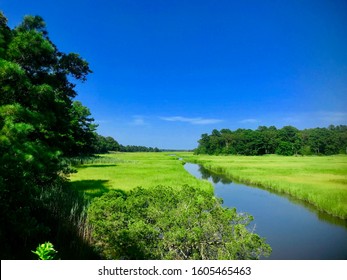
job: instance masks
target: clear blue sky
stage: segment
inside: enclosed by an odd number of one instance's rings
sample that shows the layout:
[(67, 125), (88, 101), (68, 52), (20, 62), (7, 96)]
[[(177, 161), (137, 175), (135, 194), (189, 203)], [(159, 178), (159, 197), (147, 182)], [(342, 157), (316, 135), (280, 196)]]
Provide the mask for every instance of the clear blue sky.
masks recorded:
[(11, 27), (18, 25), (25, 14), (41, 15), (46, 22), (49, 34), (53, 42), (64, 52), (77, 52), (89, 62), (93, 72), (86, 83), (78, 86), (78, 99), (91, 110), (92, 114), (99, 125), (98, 132), (103, 135), (113, 137), (122, 144), (154, 146), (161, 148), (195, 148), (202, 133), (209, 133), (215, 128), (256, 128), (260, 125), (281, 127), (285, 125), (292, 125), (299, 128), (322, 127), (331, 124), (347, 124), (347, 1), (343, 0), (273, 0), (269, 1), (229, 0), (180, 0), (92, 0), (49, 1), (45, 0), (0, 0), (0, 8), (8, 18)]

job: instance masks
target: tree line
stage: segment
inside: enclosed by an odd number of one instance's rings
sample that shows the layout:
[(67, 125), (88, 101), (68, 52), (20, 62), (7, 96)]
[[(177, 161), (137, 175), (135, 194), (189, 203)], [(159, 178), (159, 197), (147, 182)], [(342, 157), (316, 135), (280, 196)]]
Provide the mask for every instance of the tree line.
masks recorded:
[(326, 128), (313, 128), (300, 130), (292, 126), (288, 126), (278, 129), (274, 126), (267, 127), (265, 126), (259, 126), (256, 130), (246, 129), (238, 129), (234, 131), (229, 129), (213, 130), (211, 134), (203, 133), (198, 141), (199, 145), (195, 150), (195, 154), (207, 154), (216, 155), (221, 154), (244, 155), (257, 155), (274, 154), (290, 156), (291, 155), (330, 155), (342, 153), (347, 153), (347, 125), (340, 125), (336, 126), (332, 125)]
[(126, 146), (120, 145), (119, 151), (122, 152), (160, 152), (161, 150), (159, 148), (155, 147), (154, 148), (152, 147), (141, 146), (133, 145), (128, 145)]
[(104, 154), (110, 152), (158, 152), (162, 151), (159, 148), (155, 147), (151, 147), (132, 145), (126, 145), (126, 146), (118, 143), (113, 137), (109, 136), (106, 137), (98, 134), (96, 134), (94, 143), (93, 144), (91, 148), (91, 151), (96, 154)]

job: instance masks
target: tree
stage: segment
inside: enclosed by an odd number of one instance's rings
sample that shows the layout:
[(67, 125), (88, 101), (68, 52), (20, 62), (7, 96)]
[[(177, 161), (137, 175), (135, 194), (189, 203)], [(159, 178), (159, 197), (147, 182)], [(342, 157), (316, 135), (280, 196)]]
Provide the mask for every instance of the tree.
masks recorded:
[(94, 200), (89, 209), (88, 216), (92, 226), (97, 247), (105, 258), (110, 259), (173, 259), (177, 260), (196, 259), (257, 259), (261, 256), (268, 256), (272, 250), (261, 237), (247, 230), (247, 226), (252, 219), (249, 215), (237, 213), (235, 209), (224, 208), (221, 203), (213, 194), (200, 189), (187, 186), (183, 186), (181, 190), (174, 189), (170, 187), (159, 186), (149, 189), (137, 188), (127, 193), (116, 191), (109, 192)]
[(118, 151), (120, 150), (120, 146), (118, 142), (113, 138), (109, 136), (107, 137), (102, 136), (100, 135), (96, 135), (96, 140), (94, 146), (94, 152), (97, 153), (101, 154), (103, 153), (107, 153), (110, 151)]
[(205, 133), (201, 135), (201, 139), (199, 140), (198, 141), (199, 144), (196, 150), (195, 151), (196, 154), (208, 154), (209, 152), (209, 137), (207, 133)]
[(94, 152), (93, 148), (92, 148), (96, 140), (95, 131), (97, 126), (93, 122), (94, 120), (91, 116), (90, 110), (86, 107), (82, 105), (81, 101), (74, 101), (70, 110), (70, 131), (69, 135), (64, 146), (62, 146), (62, 150), (65, 156), (80, 156), (92, 154)]
[(216, 129), (215, 128), (212, 132), (212, 133), (209, 138), (210, 150), (211, 148), (210, 152), (211, 154), (215, 154), (217, 155), (221, 153), (225, 145), (223, 142), (222, 136), (220, 132)]
[(222, 151), (223, 154), (235, 154), (235, 150), (233, 146), (234, 140), (234, 136), (233, 138), (232, 131), (229, 129), (223, 129), (219, 132), (221, 132), (221, 135), (223, 143), (225, 143), (225, 146)]
[(276, 148), (276, 153), (282, 155), (292, 155), (297, 154), (300, 149), (301, 145), (301, 140), (299, 137), (299, 130), (296, 128), (292, 126), (286, 126), (279, 130), (279, 145), (277, 149)]
[(70, 77), (84, 81), (87, 74), (91, 72), (87, 62), (75, 54), (65, 54), (59, 51), (49, 38), (42, 18), (38, 16), (26, 16), (23, 21), (18, 27), (11, 29), (7, 26), (7, 19), (0, 11), (0, 195), (1, 226), (0, 233), (0, 241), (3, 246), (1, 253), (2, 258), (10, 258), (18, 254), (23, 258), (27, 257), (19, 253), (24, 250), (30, 253), (30, 249), (39, 242), (38, 238), (51, 231), (45, 220), (47, 213), (55, 212), (48, 207), (43, 197), (47, 192), (61, 186), (65, 180), (65, 176), (69, 171), (63, 160), (63, 156), (71, 156), (71, 144), (76, 143), (75, 148), (80, 152), (87, 152), (91, 144), (91, 136), (94, 128), (89, 110), (73, 100), (77, 94), (74, 89), (74, 84), (69, 81)]
[[(40, 127), (35, 130), (36, 136), (50, 146), (60, 150), (67, 156), (74, 154), (68, 146), (75, 142), (80, 144), (75, 146), (77, 150), (83, 145), (83, 152), (87, 151), (86, 146), (90, 147), (95, 125), (92, 124), (93, 119), (89, 117), (91, 112), (80, 103), (72, 100), (77, 94), (74, 89), (75, 85), (67, 80), (70, 76), (78, 80), (85, 81), (87, 75), (91, 72), (87, 62), (74, 53), (67, 54), (61, 53), (50, 40), (43, 19), (38, 16), (26, 16), (20, 25), (11, 31), (11, 36), (2, 35), (9, 38), (2, 57), (1, 86), (3, 95), (1, 105), (17, 103), (42, 116)], [(2, 30), (9, 31), (3, 27)]]
[(278, 145), (278, 135), (277, 128), (273, 126), (268, 127), (264, 126), (259, 126), (257, 130), (259, 133), (258, 141), (260, 142), (259, 145), (259, 149), (258, 153), (259, 155), (268, 154), (274, 154), (276, 149)]

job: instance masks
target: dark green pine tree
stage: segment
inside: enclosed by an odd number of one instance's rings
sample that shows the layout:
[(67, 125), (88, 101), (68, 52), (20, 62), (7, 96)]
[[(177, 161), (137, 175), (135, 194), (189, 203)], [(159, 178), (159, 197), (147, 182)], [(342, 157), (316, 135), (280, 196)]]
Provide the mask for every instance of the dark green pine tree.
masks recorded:
[(86, 61), (76, 54), (66, 54), (59, 51), (49, 38), (43, 19), (38, 16), (26, 16), (21, 24), (12, 30), (8, 27), (6, 18), (0, 11), (0, 209), (1, 213), (0, 218), (1, 227), (0, 231), (1, 253), (1, 258), (11, 258), (21, 251), (26, 251), (30, 253), (30, 249), (35, 248), (40, 235), (50, 230), (40, 219), (45, 209), (41, 198), (43, 193), (48, 189), (61, 184), (64, 179), (63, 174), (68, 171), (63, 164), (62, 157), (89, 153), (93, 142), (95, 126), (88, 109), (73, 99), (77, 94), (74, 89), (74, 84), (69, 81), (70, 76), (79, 81), (85, 81), (86, 77), (91, 71)]

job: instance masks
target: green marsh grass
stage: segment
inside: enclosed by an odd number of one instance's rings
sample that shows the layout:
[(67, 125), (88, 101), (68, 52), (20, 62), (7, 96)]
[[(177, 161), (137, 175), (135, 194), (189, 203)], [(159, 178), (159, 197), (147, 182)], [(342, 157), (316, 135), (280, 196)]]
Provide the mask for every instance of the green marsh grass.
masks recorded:
[(93, 198), (102, 194), (112, 189), (127, 191), (139, 186), (146, 188), (161, 185), (180, 188), (184, 185), (189, 185), (195, 187), (200, 187), (212, 192), (212, 186), (208, 181), (199, 180), (185, 171), (182, 161), (177, 160), (177, 157), (172, 156), (168, 153), (113, 153), (100, 156), (95, 159), (89, 159), (84, 164), (77, 166), (77, 173), (71, 174), (70, 176), (72, 188), (79, 190), (84, 191), (87, 197)]
[(315, 206), (319, 210), (347, 220), (347, 156), (343, 155), (330, 156), (290, 157), (273, 155), (261, 156), (220, 156), (194, 155), (191, 153), (178, 153), (187, 162), (199, 163), (206, 168), (216, 173), (221, 174), (232, 180), (288, 194), (294, 197), (307, 202)]

